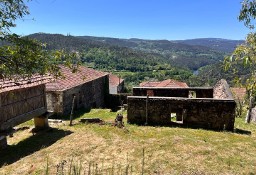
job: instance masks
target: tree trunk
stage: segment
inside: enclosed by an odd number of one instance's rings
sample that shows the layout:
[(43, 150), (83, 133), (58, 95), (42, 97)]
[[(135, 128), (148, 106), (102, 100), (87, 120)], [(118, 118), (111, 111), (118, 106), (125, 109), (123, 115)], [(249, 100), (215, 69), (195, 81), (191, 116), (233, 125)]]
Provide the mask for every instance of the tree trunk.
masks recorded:
[(251, 96), (249, 100), (249, 107), (246, 118), (246, 123), (250, 123), (252, 118), (252, 109), (254, 106), (254, 98)]

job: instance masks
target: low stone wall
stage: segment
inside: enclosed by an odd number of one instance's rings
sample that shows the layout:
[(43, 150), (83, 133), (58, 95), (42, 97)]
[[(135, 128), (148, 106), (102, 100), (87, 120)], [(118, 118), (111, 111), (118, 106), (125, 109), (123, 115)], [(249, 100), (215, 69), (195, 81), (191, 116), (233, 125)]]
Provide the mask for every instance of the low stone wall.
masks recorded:
[(176, 113), (178, 122), (185, 126), (203, 128), (215, 130), (226, 130), (233, 131), (234, 127), (235, 115), (235, 100), (222, 100), (207, 98), (202, 99), (192, 98), (187, 98), (157, 97), (129, 96), (128, 99), (128, 109), (127, 114), (128, 122), (134, 124), (139, 124), (143, 125), (147, 122), (148, 125), (169, 125), (173, 123), (171, 115)]
[(147, 94), (150, 96), (169, 97), (183, 97), (188, 98), (190, 93), (192, 92), (194, 93), (196, 98), (213, 98), (213, 89), (212, 87), (192, 88), (194, 87), (186, 88), (179, 88), (161, 87), (134, 87), (133, 90), (133, 95), (136, 96), (146, 96)]

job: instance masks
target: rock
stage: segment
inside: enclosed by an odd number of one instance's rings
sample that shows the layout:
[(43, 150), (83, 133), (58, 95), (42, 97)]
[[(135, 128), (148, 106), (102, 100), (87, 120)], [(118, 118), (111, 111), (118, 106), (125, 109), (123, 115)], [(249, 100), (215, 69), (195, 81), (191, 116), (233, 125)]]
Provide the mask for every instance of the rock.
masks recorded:
[(256, 123), (256, 107), (254, 107), (251, 112), (251, 122), (252, 122)]
[(104, 121), (99, 118), (84, 118), (79, 120), (81, 121), (79, 122), (86, 123), (100, 123)]

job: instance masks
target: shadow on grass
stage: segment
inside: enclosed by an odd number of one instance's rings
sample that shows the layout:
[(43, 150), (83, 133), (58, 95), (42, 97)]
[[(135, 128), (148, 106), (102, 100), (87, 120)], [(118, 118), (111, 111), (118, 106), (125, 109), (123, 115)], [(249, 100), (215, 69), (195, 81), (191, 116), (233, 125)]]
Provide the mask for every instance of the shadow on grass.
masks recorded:
[[(74, 111), (73, 118), (74, 119), (76, 119), (82, 116), (86, 113), (89, 113), (91, 110), (91, 108), (81, 108), (79, 109)], [(61, 115), (55, 114), (50, 117), (48, 118), (53, 119), (57, 119), (66, 120), (70, 120), (70, 115)]]
[(71, 131), (66, 131), (54, 128), (50, 128), (49, 130), (45, 131), (43, 131), (24, 140), (15, 145), (10, 145), (5, 149), (0, 151), (0, 169), (3, 165), (7, 164), (11, 164), (17, 161), (22, 158), (34, 153), (34, 152), (38, 151), (43, 148), (51, 146), (53, 144), (60, 139), (72, 133)]
[(251, 135), (251, 131), (244, 130), (237, 128), (235, 128), (234, 131), (234, 133), (247, 135)]
[[(160, 127), (175, 127), (187, 129), (202, 129), (210, 131), (221, 132), (225, 131), (226, 132), (241, 134), (246, 135), (251, 135), (251, 131), (249, 131), (241, 129), (235, 128), (233, 131), (220, 129), (216, 128), (210, 128), (205, 126), (193, 124), (185, 124), (174, 122), (170, 122), (168, 123), (159, 124), (155, 125), (157, 124), (152, 124), (152, 123), (147, 125), (147, 126)], [(145, 124), (139, 124), (131, 123), (129, 124), (134, 124), (140, 126), (145, 126)]]

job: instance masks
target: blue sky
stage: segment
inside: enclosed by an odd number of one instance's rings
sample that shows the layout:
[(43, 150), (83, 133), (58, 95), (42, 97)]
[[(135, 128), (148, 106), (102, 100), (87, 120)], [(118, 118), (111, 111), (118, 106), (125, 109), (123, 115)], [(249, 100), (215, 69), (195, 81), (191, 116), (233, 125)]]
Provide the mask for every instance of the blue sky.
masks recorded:
[(215, 38), (238, 39), (245, 39), (248, 30), (237, 19), (241, 5), (240, 2), (243, 0), (34, 0), (28, 3), (31, 15), (25, 17), (25, 20), (21, 20), (17, 21), (17, 27), (12, 29), (12, 31), (22, 35), (26, 35), (38, 32), (68, 34), (79, 36), (84, 35), (123, 38), (161, 39), (175, 40), (180, 39), (205, 38), (211, 37)]

